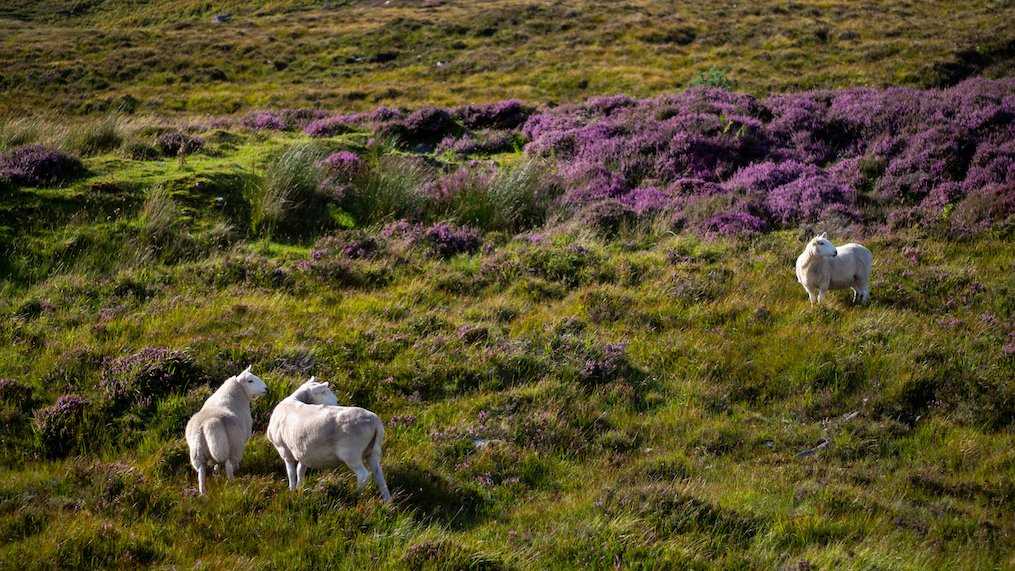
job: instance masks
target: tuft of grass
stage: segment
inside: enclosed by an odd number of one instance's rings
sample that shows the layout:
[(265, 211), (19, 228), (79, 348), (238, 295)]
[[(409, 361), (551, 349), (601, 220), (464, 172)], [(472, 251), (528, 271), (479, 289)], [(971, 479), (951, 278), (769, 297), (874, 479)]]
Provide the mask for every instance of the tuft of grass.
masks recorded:
[(269, 236), (277, 233), (282, 236), (301, 235), (318, 232), (327, 215), (322, 209), (326, 201), (321, 189), (321, 174), (319, 164), (327, 155), (327, 147), (313, 143), (299, 143), (289, 147), (267, 163), (263, 181), (254, 201), (254, 225)]
[(341, 207), (350, 213), (359, 225), (370, 225), (401, 218), (417, 219), (422, 215), (425, 199), (420, 191), (424, 184), (433, 179), (433, 169), (419, 159), (408, 157), (385, 155), (372, 162), (364, 175), (356, 181), (340, 200)]
[(83, 156), (92, 156), (115, 150), (120, 147), (124, 139), (120, 120), (115, 114), (99, 120), (84, 122), (71, 127), (66, 139), (65, 147)]

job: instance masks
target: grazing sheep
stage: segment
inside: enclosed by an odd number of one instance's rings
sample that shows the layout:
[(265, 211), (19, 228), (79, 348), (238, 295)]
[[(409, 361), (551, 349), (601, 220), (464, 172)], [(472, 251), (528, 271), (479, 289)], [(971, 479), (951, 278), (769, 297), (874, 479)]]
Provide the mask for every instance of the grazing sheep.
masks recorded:
[(221, 387), (207, 399), (200, 411), (191, 418), (186, 427), (186, 439), (189, 447), (191, 462), (198, 474), (199, 494), (205, 494), (207, 468), (224, 464), (227, 477), (231, 480), (241, 461), (246, 443), (252, 432), (252, 421), (250, 401), (266, 393), (267, 388), (263, 381), (252, 373), (249, 365), (242, 373), (225, 381)]
[(857, 302), (858, 294), (865, 304), (869, 299), (869, 281), (873, 260), (871, 252), (861, 244), (851, 243), (836, 247), (827, 240), (826, 233), (822, 233), (811, 240), (796, 260), (796, 273), (798, 280), (807, 292), (811, 303), (816, 299), (819, 304), (823, 302), (826, 291), (833, 289), (853, 288), (853, 301)]
[(327, 383), (318, 383), (313, 377), (276, 406), (271, 416), (266, 435), (285, 462), (290, 491), (302, 485), (307, 467), (331, 467), (342, 461), (355, 472), (359, 491), (365, 486), (372, 474), (382, 497), (386, 501), (391, 499), (380, 464), (384, 434), (383, 424), (377, 415), (362, 408), (337, 406), (337, 399)]

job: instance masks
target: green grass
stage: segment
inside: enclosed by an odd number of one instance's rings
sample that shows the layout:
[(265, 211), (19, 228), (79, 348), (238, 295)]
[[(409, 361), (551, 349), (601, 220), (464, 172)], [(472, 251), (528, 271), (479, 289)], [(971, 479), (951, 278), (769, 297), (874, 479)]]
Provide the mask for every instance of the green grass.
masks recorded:
[[(536, 102), (577, 100), (596, 94), (652, 95), (705, 80), (724, 83), (754, 94), (861, 85), (943, 85), (970, 75), (1003, 76), (1012, 74), (1015, 6), (1007, 0), (860, 3), (828, 0), (740, 2), (699, 0), (677, 4), (653, 1), (543, 3), (529, 0), (462, 2), (216, 2), (191, 1), (131, 2), (101, 0), (85, 2), (0, 2), (0, 112), (15, 114), (136, 112), (222, 114), (263, 107), (310, 106), (355, 110), (386, 104), (417, 106), (425, 102), (445, 105), (516, 97)], [(229, 23), (212, 23), (213, 14), (232, 14)]]
[[(3, 197), (2, 208), (15, 251), (8, 258), (0, 330), (0, 375), (35, 387), (31, 401), (1, 403), (0, 566), (28, 568), (136, 566), (403, 568), (795, 567), (882, 569), (1011, 567), (1015, 455), (1011, 430), (1013, 359), (1002, 351), (1013, 310), (1015, 249), (1004, 235), (951, 242), (929, 230), (861, 237), (876, 255), (872, 305), (854, 308), (842, 292), (823, 308), (810, 307), (791, 270), (801, 236), (783, 231), (744, 241), (705, 241), (640, 225), (608, 240), (580, 227), (562, 226), (538, 244), (490, 232), (491, 250), (441, 261), (411, 248), (348, 263), (339, 274), (318, 275), (297, 270), (313, 237), (273, 242), (255, 229), (250, 207), (273, 156), (300, 137), (239, 134), (210, 138), (205, 150), (185, 158), (135, 162), (112, 152), (85, 159), (91, 176), (59, 189), (23, 189)], [(145, 413), (94, 412), (69, 459), (43, 460), (31, 415), (62, 393), (83, 393), (100, 403), (104, 362), (148, 346), (183, 349), (217, 382), (251, 362), (271, 393), (254, 408), (256, 432), (235, 483), (213, 477), (208, 497), (196, 498), (181, 429), (209, 389), (170, 394)], [(397, 501), (382, 506), (372, 488), (358, 496), (346, 470), (313, 471), (306, 490), (288, 493), (282, 464), (262, 433), (272, 404), (312, 373), (333, 383), (342, 401), (377, 410), (388, 425), (384, 465)], [(626, 342), (628, 361), (614, 376), (590, 381), (581, 370), (606, 344)], [(903, 249), (916, 245), (922, 262), (914, 267)], [(330, 144), (358, 145), (355, 135)]]
[[(270, 2), (173, 0), (166, 2), (0, 1), (0, 115), (0, 151), (34, 141), (82, 155), (89, 174), (60, 188), (0, 188), (0, 375), (32, 388), (30, 397), (0, 395), (0, 568), (320, 568), (547, 569), (568, 568), (999, 569), (1015, 567), (1015, 357), (1005, 352), (1015, 320), (1015, 246), (1002, 229), (959, 241), (929, 227), (833, 238), (862, 240), (875, 254), (872, 303), (858, 308), (838, 291), (826, 307), (811, 307), (791, 268), (807, 229), (711, 242), (646, 221), (607, 238), (575, 221), (542, 228), (554, 210), (534, 197), (552, 198), (552, 177), (518, 151), (489, 157), (502, 166), (487, 191), (428, 216), (484, 226), (484, 249), (443, 260), (392, 238), (377, 256), (303, 270), (321, 233), (361, 238), (416, 208), (414, 190), (450, 157), (429, 157), (425, 165), (359, 131), (313, 143), (300, 134), (203, 129), (201, 116), (265, 107), (314, 106), (351, 110), (387, 105), (457, 104), (515, 97), (546, 104), (617, 92), (648, 96), (694, 83), (725, 84), (756, 94), (853, 85), (940, 85), (969, 73), (1012, 74), (1012, 2), (682, 2)], [(251, 363), (270, 390), (254, 407), (255, 431), (235, 482), (213, 475), (208, 497), (197, 497), (182, 428), (211, 388), (175, 389), (144, 407), (113, 403), (100, 384), (115, 360), (147, 346), (182, 350), (213, 385)], [(372, 408), (387, 423), (384, 468), (396, 501), (384, 506), (372, 486), (359, 496), (346, 469), (310, 471), (306, 490), (287, 492), (283, 465), (263, 434), (272, 405), (312, 374), (332, 382), (342, 403)], [(312, 165), (320, 148), (358, 150), (372, 167), (340, 211), (293, 212), (282, 200), (278, 219), (264, 216), (271, 197), (313, 194)], [(92, 400), (68, 437), (70, 456), (49, 458), (32, 417), (70, 392)], [(163, 157), (155, 138), (170, 129), (200, 132), (205, 148), (184, 157)], [(626, 343), (625, 358), (604, 374), (586, 372), (615, 343)], [(227, 25), (210, 22), (217, 12), (234, 15)]]

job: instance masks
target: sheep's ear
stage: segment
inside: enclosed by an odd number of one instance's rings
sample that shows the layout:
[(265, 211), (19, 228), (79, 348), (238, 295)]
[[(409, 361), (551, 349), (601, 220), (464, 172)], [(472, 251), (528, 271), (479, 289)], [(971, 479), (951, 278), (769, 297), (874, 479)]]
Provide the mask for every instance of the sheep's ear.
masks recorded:
[(247, 373), (251, 373), (252, 367), (252, 365), (248, 365), (246, 369), (242, 372)]
[(308, 383), (315, 383), (316, 381), (316, 376), (313, 376), (309, 379)]
[(818, 237), (822, 239), (827, 239), (827, 232), (822, 232)]

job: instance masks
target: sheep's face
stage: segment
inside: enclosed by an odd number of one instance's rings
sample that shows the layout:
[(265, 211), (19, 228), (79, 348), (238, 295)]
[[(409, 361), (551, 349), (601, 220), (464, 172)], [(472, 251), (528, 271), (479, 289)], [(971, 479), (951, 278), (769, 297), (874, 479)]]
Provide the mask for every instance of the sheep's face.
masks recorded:
[(258, 398), (267, 392), (267, 386), (262, 380), (251, 372), (250, 366), (234, 379), (244, 390), (249, 398), (253, 400)]
[(837, 251), (834, 245), (826, 239), (826, 234), (822, 234), (817, 236), (809, 242), (808, 247), (812, 254), (824, 257), (833, 257), (837, 256)]
[(306, 394), (310, 403), (321, 405), (336, 406), (338, 403), (337, 397), (330, 387), (328, 383), (324, 382), (316, 382), (316, 377), (312, 377), (310, 381), (305, 382), (302, 388), (306, 389)]

